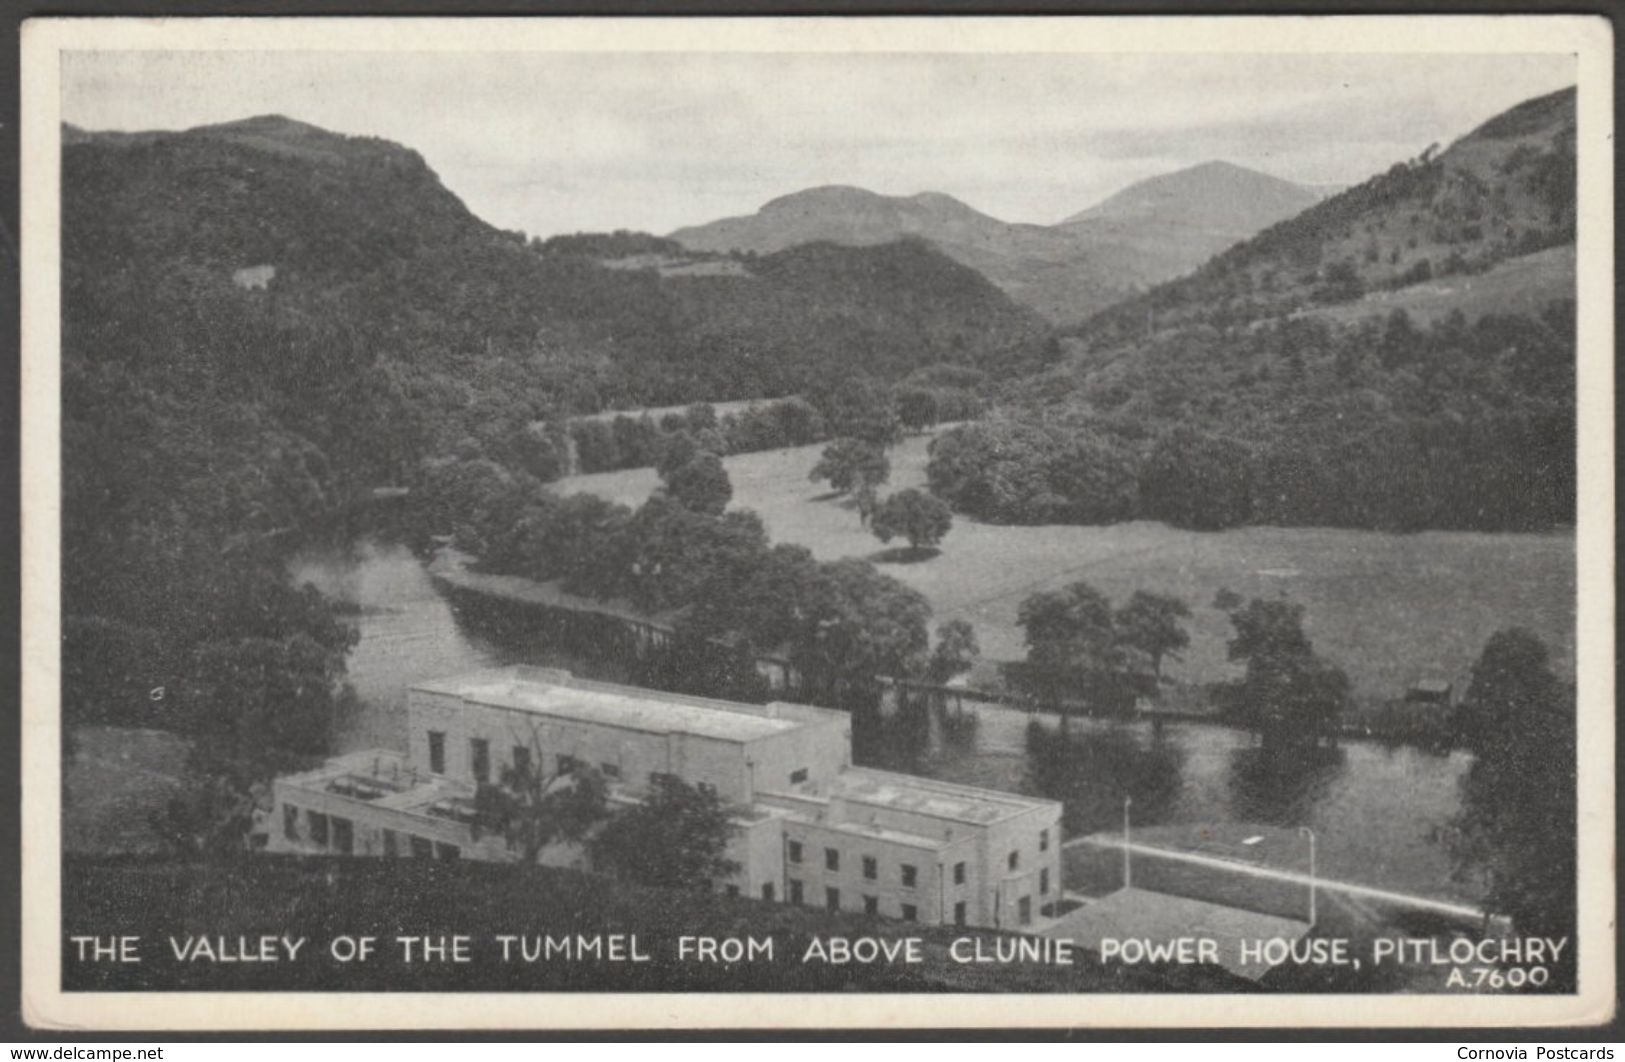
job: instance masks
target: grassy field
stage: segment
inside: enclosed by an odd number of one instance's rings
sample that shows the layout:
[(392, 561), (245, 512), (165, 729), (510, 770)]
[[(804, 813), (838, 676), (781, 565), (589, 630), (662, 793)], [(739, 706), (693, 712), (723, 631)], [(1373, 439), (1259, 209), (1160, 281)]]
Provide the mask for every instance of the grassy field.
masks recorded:
[[(1244, 596), (1283, 597), (1305, 605), (1308, 631), (1317, 648), (1346, 669), (1363, 697), (1390, 697), (1425, 675), (1462, 679), (1489, 635), (1502, 626), (1526, 625), (1548, 642), (1560, 668), (1572, 672), (1575, 582), (1573, 534), (1387, 533), (1331, 529), (1246, 528), (1216, 533), (1189, 532), (1146, 521), (1102, 527), (986, 525), (958, 516), (939, 556), (918, 563), (882, 563), (882, 568), (929, 598), (937, 621), (963, 617), (975, 626), (986, 660), (1018, 660), (1025, 653), (1015, 614), (1024, 596), (1083, 578), (1120, 603), (1138, 588), (1175, 594), (1192, 605), (1191, 648), (1167, 672), (1183, 682), (1207, 682), (1231, 675), (1225, 656), (1229, 619), (1211, 605), (1217, 590), (1226, 587)], [(864, 529), (849, 504), (806, 478), (822, 447), (814, 446), (731, 457), (725, 461), (734, 487), (734, 506), (757, 510), (774, 540), (803, 544), (824, 560), (852, 556), (882, 559), (887, 551)], [(659, 483), (653, 469), (575, 476), (558, 485), (564, 492), (590, 492), (631, 505), (640, 504)], [(892, 477), (883, 491), (923, 485), (929, 436), (914, 436), (892, 451)]]
[(1487, 313), (1538, 313), (1551, 300), (1574, 297), (1576, 289), (1575, 247), (1568, 244), (1508, 260), (1477, 276), (1448, 276), (1395, 291), (1374, 292), (1355, 302), (1304, 311), (1303, 316), (1317, 316), (1345, 323), (1376, 314), (1386, 315), (1397, 309), (1404, 309), (1418, 325), (1426, 325), (1459, 309), (1471, 320)]

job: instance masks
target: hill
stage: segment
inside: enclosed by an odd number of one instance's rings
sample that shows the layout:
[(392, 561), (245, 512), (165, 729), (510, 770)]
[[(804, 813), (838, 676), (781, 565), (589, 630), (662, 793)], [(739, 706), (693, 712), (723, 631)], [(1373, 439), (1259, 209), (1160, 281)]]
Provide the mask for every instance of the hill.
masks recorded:
[(1145, 287), (1191, 270), (1222, 249), (1318, 200), (1315, 191), (1226, 163), (1211, 163), (1139, 183), (1057, 226), (1008, 223), (978, 211), (949, 195), (931, 192), (910, 196), (887, 196), (846, 185), (814, 188), (773, 199), (755, 213), (677, 230), (669, 238), (695, 251), (769, 253), (812, 241), (863, 247), (911, 237), (921, 239), (987, 277), (1013, 298), (1060, 322), (1074, 322)]
[(1011, 296), (1054, 320), (1075, 321), (1119, 298), (1125, 291), (1109, 274), (1096, 266), (1084, 247), (1068, 235), (1043, 226), (1008, 223), (982, 213), (948, 195), (930, 192), (906, 197), (882, 195), (850, 186), (826, 186), (786, 195), (768, 202), (755, 214), (677, 230), (669, 237), (696, 251), (770, 253), (813, 241), (865, 247), (915, 237), (981, 273)]
[(1089, 244), (1112, 248), (1111, 255), (1151, 284), (1190, 272), (1221, 251), (1317, 203), (1324, 195), (1314, 189), (1219, 160), (1138, 182), (1098, 204), (1066, 219), (1056, 227)]
[[(976, 273), (919, 242), (870, 247), (805, 246), (732, 264), (730, 269), (670, 276), (625, 260), (671, 250), (648, 236), (532, 242), (477, 219), (413, 150), (380, 139), (343, 136), (275, 115), (180, 132), (104, 134), (69, 129), (62, 149), (64, 565), (70, 709), (114, 702), (118, 683), (187, 675), (194, 647), (234, 630), (220, 612), (241, 587), (221, 569), (257, 565), (271, 578), (276, 562), (257, 553), (347, 511), (375, 485), (411, 485), (425, 458), (453, 452), (514, 462), (532, 422), (603, 409), (785, 395), (830, 378), (896, 380), (923, 366), (950, 363), (1007, 374), (1045, 360), (1047, 327)], [(263, 634), (265, 616), (310, 618), (299, 611), (237, 616)]]
[(1220, 254), (1196, 272), (1110, 309), (1075, 331), (1097, 343), (1144, 331), (1148, 319), (1160, 327), (1195, 321), (1218, 325), (1283, 315), (1309, 306), (1351, 304), (1366, 294), (1484, 272), (1501, 262), (1574, 241), (1576, 190), (1574, 89), (1568, 89), (1527, 101), (1480, 126), (1440, 153), (1434, 149), (1312, 206)]
[[(1203, 529), (1253, 523), (1399, 529), (1535, 529), (1572, 524), (1575, 494), (1574, 289), (1575, 161), (1573, 90), (1532, 99), (1493, 119), (1441, 152), (1432, 149), (1236, 244), (1193, 273), (1114, 306), (1070, 331), (1063, 363), (1006, 385), (993, 420), (944, 438), (932, 459), (931, 485), (967, 513), (1015, 522), (1104, 522), (1141, 516)], [(1044, 458), (1043, 454), (1088, 453), (1095, 483), (1078, 483), (1077, 462)]]

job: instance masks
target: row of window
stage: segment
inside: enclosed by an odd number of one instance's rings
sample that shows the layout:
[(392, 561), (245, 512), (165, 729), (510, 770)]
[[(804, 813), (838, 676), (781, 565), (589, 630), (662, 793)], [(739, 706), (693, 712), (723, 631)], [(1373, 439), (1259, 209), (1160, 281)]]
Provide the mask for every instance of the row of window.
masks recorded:
[[(899, 864), (901, 885), (906, 888), (918, 887), (918, 869), (914, 864)], [(865, 855), (861, 857), (862, 876), (866, 880), (878, 880), (879, 869), (877, 856)], [(787, 840), (787, 860), (792, 864), (803, 864), (805, 856), (803, 842), (796, 840)], [(824, 851), (824, 866), (827, 871), (838, 872), (841, 866), (841, 853), (839, 849), (826, 847)], [(955, 869), (955, 883), (962, 883), (964, 879), (964, 863), (958, 863)]]
[[(352, 855), (355, 851), (354, 825), (351, 819), (310, 810), (304, 812), (309, 840), (312, 844), (345, 855)], [(459, 846), (386, 829), (382, 831), (383, 853), (386, 857), (398, 857), (404, 852), (417, 859), (455, 860), (462, 854)], [(300, 818), (301, 809), (291, 804), (283, 804), (283, 834), (290, 841), (301, 841)], [(407, 844), (402, 847), (403, 838)]]
[[(772, 903), (776, 898), (775, 888), (773, 882), (766, 882), (761, 887), (761, 900)], [(724, 888), (725, 894), (731, 897), (737, 897), (741, 895), (740, 886), (735, 883), (729, 883)]]
[[(473, 779), (481, 785), (492, 782), (490, 741), (483, 738), (470, 738), (470, 769)], [(430, 773), (442, 775), (446, 773), (446, 735), (443, 731), (427, 731)], [(524, 745), (514, 745), (511, 749), (511, 762), (516, 772), (527, 773), (532, 769), (533, 760), (532, 749)], [(583, 762), (572, 756), (561, 754), (557, 756), (557, 771), (561, 774), (573, 773)], [(622, 775), (619, 765), (606, 762), (597, 766), (606, 778), (617, 779)]]
[[(863, 880), (877, 881), (879, 877), (878, 859), (874, 856), (865, 855), (860, 858)], [(900, 864), (900, 881), (903, 888), (915, 888), (918, 884), (918, 871), (916, 866), (911, 864)], [(787, 840), (787, 858), (789, 863), (799, 865), (804, 862), (805, 853), (803, 843), (797, 840)], [(826, 847), (824, 851), (824, 866), (827, 871), (838, 872), (841, 866), (841, 853), (839, 849)], [(953, 864), (952, 875), (953, 885), (964, 885), (967, 879), (967, 865), (963, 860)], [(1048, 867), (1040, 868), (1040, 893), (1049, 893), (1050, 871)], [(1008, 865), (1011, 870), (1019, 869), (1019, 851), (1011, 851), (1008, 857)], [(1048, 830), (1040, 832), (1040, 851), (1047, 850)]]
[[(794, 905), (805, 905), (805, 884), (797, 879), (787, 879), (788, 902)], [(842, 910), (842, 894), (839, 888), (825, 887), (825, 908), (833, 912)], [(862, 893), (863, 910), (865, 914), (873, 916), (881, 914), (879, 897)], [(900, 903), (896, 916), (905, 921), (917, 921), (919, 908), (914, 904)], [(963, 900), (954, 904), (954, 922), (957, 926), (966, 924), (967, 914), (967, 905)], [(769, 898), (771, 892), (769, 887), (764, 890), (764, 898)]]

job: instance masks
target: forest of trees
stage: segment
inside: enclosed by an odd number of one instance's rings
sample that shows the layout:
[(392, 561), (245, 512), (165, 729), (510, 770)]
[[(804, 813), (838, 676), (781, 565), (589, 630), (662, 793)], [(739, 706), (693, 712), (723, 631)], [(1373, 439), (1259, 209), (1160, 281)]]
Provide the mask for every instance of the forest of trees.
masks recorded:
[(483, 459), (433, 462), (413, 500), (412, 522), (419, 535), (452, 534), (457, 544), (480, 557), (483, 568), (543, 581), (558, 580), (565, 591), (597, 599), (623, 601), (648, 614), (675, 614), (679, 639), (734, 646), (746, 656), (783, 654), (801, 674), (806, 697), (841, 706), (871, 703), (879, 676), (911, 676), (925, 667), (930, 607), (920, 594), (861, 560), (818, 561), (803, 547), (771, 544), (755, 512), (687, 506), (663, 488), (634, 510), (585, 493), (559, 497), (532, 478)]
[(1538, 317), (1490, 314), (1469, 323), (1457, 313), (1421, 329), (1402, 312), (1344, 327), (1306, 318), (1223, 332), (1198, 328), (1164, 333), (1130, 360), (1053, 388), (1042, 377), (1021, 385), (1024, 398), (980, 422), (950, 430), (934, 442), (928, 473), (932, 489), (961, 511), (991, 521), (1101, 523), (1144, 517), (1200, 530), (1252, 524), (1411, 529), (1532, 530), (1573, 524), (1575, 500), (1575, 343), (1573, 303), (1558, 303)]

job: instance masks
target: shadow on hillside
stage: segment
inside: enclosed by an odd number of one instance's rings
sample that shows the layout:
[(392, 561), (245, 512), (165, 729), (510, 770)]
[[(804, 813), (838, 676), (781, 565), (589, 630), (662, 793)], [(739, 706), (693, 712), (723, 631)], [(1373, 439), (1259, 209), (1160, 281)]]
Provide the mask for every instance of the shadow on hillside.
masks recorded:
[(920, 563), (934, 558), (940, 555), (942, 551), (933, 547), (917, 548), (904, 546), (885, 549), (869, 556), (866, 560), (876, 564), (907, 564)]

